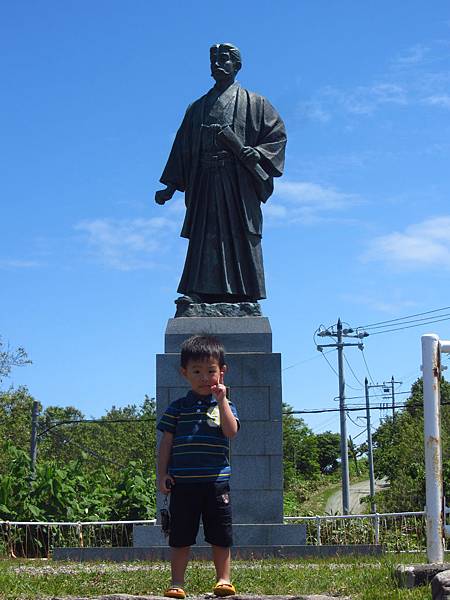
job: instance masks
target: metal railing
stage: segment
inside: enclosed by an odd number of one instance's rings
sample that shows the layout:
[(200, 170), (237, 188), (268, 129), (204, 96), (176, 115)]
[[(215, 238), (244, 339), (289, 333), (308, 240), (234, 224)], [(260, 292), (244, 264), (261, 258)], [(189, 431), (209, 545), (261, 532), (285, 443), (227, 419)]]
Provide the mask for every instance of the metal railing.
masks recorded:
[(302, 517), (285, 517), (285, 521), (290, 522), (306, 523), (306, 543), (313, 545), (354, 545), (358, 544), (371, 545), (382, 545), (385, 550), (395, 552), (418, 552), (426, 550), (426, 516), (424, 511), (416, 512), (363, 514), (357, 515), (333, 515)]
[(21, 558), (49, 558), (54, 547), (131, 547), (133, 543), (133, 525), (138, 524), (155, 524), (156, 520), (113, 521), (65, 522), (24, 522), (0, 521), (0, 555)]
[[(346, 515), (304, 516), (285, 517), (285, 522), (305, 523), (306, 529), (306, 544), (311, 545), (382, 545), (385, 550), (393, 552), (418, 552), (426, 550), (426, 519), (425, 512), (417, 512)], [(137, 520), (133, 521), (50, 522), (14, 522), (0, 521), (0, 555), (14, 557), (28, 558), (49, 557), (54, 547), (131, 547), (133, 543), (133, 526), (140, 524), (154, 525), (156, 520)]]

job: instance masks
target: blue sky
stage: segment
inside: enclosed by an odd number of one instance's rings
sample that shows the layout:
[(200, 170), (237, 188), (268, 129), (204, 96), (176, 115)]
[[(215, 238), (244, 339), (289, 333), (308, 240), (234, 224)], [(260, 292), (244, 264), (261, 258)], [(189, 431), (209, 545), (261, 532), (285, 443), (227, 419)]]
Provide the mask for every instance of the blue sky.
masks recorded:
[[(268, 299), (261, 304), (272, 325), (274, 351), (282, 352), (284, 400), (297, 409), (336, 407), (337, 377), (315, 348), (313, 335), (318, 326), (334, 324), (338, 318), (355, 327), (450, 306), (450, 9), (447, 1), (373, 2), (345, 1), (248, 1), (235, 6), (208, 2), (29, 1), (2, 4), (0, 19), (2, 93), (0, 97), (1, 207), (0, 234), (0, 335), (13, 346), (25, 346), (34, 365), (17, 370), (3, 386), (24, 384), (45, 405), (74, 405), (88, 416), (101, 416), (109, 407), (141, 402), (145, 394), (155, 394), (155, 354), (162, 352), (166, 322), (172, 315), (187, 242), (178, 237), (184, 210), (181, 193), (163, 208), (154, 204), (153, 197), (177, 127), (188, 104), (210, 88), (209, 45), (228, 40), (242, 48), (241, 84), (268, 97), (285, 120), (289, 136), (286, 169), (266, 207), (263, 244)], [(367, 337), (364, 356), (374, 381), (394, 378), (405, 383), (397, 389), (404, 392), (420, 372), (420, 335), (431, 330), (449, 339), (449, 322)], [(367, 370), (360, 350), (347, 350), (346, 376), (348, 396), (358, 396)], [(314, 431), (339, 430), (337, 413), (304, 417)], [(357, 435), (359, 427), (349, 423), (350, 434)], [(326, 356), (336, 369), (336, 353)]]

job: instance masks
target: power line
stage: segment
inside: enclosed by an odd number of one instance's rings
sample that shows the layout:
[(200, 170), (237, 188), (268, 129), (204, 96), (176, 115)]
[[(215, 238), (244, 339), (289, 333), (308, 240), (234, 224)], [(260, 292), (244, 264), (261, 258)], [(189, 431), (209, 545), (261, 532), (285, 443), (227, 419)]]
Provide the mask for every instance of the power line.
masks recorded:
[[(340, 412), (340, 408), (329, 408), (327, 409), (319, 409), (307, 410), (291, 411), (288, 413), (282, 413), (285, 414), (320, 414), (325, 413)], [(405, 403), (403, 404), (397, 404), (396, 407), (401, 408), (423, 408), (423, 404), (417, 403)], [(369, 407), (369, 410), (386, 410), (386, 404), (380, 404), (378, 405), (373, 405)], [(366, 407), (362, 407), (347, 408), (344, 410), (351, 412), (365, 411)], [(445, 401), (440, 403), (441, 406), (450, 406), (450, 401)]]
[[(348, 366), (356, 381), (363, 387), (363, 385), (360, 380), (359, 380), (352, 367), (345, 354), (344, 355), (344, 360), (346, 361), (347, 365)], [(349, 385), (348, 387), (350, 387)]]
[(369, 376), (369, 378), (373, 384), (375, 383), (369, 369), (366, 359), (364, 351), (364, 349), (362, 349), (361, 352), (362, 352), (363, 360), (365, 364), (367, 372)]
[[(128, 467), (122, 464), (107, 458), (99, 454), (90, 448), (87, 447), (76, 442), (72, 438), (64, 436), (58, 436), (62, 438), (65, 443), (72, 444), (90, 455), (98, 460), (112, 464), (121, 467), (125, 469)], [(53, 435), (57, 435), (59, 432), (52, 432)]]
[(155, 417), (135, 419), (89, 419), (67, 420), (56, 422), (37, 434), (37, 438), (38, 437), (42, 436), (56, 427), (63, 425), (69, 425), (87, 423), (96, 423), (102, 425), (113, 423), (125, 423), (148, 422), (152, 422), (156, 421), (156, 415)]
[(405, 330), (410, 328), (419, 327), (421, 326), (439, 322), (446, 321), (450, 320), (450, 317), (446, 317), (448, 318), (439, 319), (425, 323), (421, 323), (414, 325), (409, 325), (405, 327), (403, 327), (391, 329), (375, 332), (370, 334), (371, 336), (398, 331)]
[[(323, 353), (321, 353), (323, 357), (326, 361), (330, 368), (334, 373), (335, 375), (339, 377), (338, 373), (337, 372), (334, 368), (330, 362)], [(328, 351), (331, 352), (333, 351)]]
[[(421, 319), (404, 320), (400, 322), (396, 323), (395, 325), (403, 325), (412, 323), (416, 323), (423, 324), (423, 325), (431, 323), (436, 322), (436, 317), (432, 316), (434, 317), (420, 318)], [(388, 324), (384, 325), (380, 325), (375, 327), (369, 328), (368, 327), (369, 330), (374, 329), (382, 329), (393, 325), (395, 324), (391, 324)], [(436, 316), (443, 317), (450, 317), (450, 313), (446, 313), (444, 314), (438, 315)]]
[(347, 416), (352, 423), (357, 427), (361, 429), (361, 428), (365, 429), (365, 426), (355, 422), (351, 417), (347, 410), (346, 409)]
[[(282, 369), (282, 371), (285, 371), (297, 366), (316, 359), (319, 358), (318, 355), (315, 355), (311, 357), (298, 362), (291, 365)], [(323, 354), (328, 354), (334, 351), (332, 350), (330, 350)]]
[(387, 323), (391, 323), (420, 316), (438, 312), (441, 312), (445, 310), (450, 310), (450, 305), (442, 308), (414, 314), (401, 317), (394, 319), (383, 321), (362, 326), (357, 329), (365, 329), (374, 327), (378, 325), (382, 325)]

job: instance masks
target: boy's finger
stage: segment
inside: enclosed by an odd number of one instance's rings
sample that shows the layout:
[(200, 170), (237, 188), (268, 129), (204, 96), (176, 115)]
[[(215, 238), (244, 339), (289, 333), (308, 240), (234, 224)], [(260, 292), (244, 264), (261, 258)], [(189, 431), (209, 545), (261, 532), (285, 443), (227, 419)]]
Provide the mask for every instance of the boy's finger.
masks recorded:
[(220, 384), (224, 384), (224, 373), (222, 370), (220, 373), (219, 382)]

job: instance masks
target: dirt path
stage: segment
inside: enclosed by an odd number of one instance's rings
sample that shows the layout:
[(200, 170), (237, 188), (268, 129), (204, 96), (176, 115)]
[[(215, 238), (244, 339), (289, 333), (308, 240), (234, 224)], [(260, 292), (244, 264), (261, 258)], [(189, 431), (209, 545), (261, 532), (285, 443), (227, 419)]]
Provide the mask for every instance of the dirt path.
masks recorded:
[[(350, 514), (360, 514), (363, 512), (367, 512), (367, 509), (360, 504), (360, 499), (365, 496), (369, 495), (370, 491), (370, 480), (359, 482), (354, 484), (350, 484), (349, 510)], [(340, 489), (332, 495), (328, 500), (325, 509), (325, 514), (342, 514), (342, 491)], [(375, 490), (379, 491), (386, 488), (387, 482), (384, 480), (376, 480), (375, 485)]]

